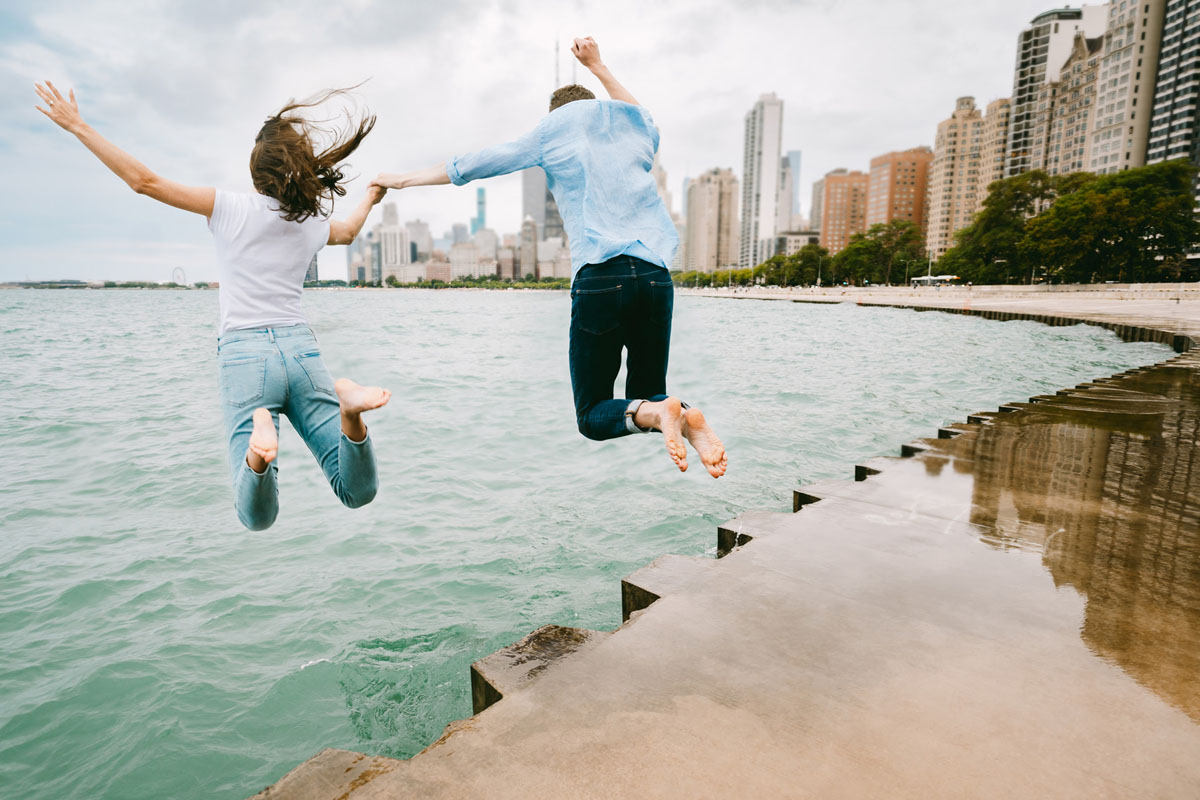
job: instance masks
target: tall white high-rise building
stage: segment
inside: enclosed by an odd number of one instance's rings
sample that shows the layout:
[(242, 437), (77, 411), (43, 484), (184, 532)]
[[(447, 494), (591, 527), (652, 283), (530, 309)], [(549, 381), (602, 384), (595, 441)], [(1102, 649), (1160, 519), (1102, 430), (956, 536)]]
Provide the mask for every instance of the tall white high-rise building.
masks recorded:
[(1059, 81), (1061, 68), (1073, 51), (1076, 32), (1081, 32), (1088, 38), (1102, 37), (1106, 29), (1108, 4), (1078, 8), (1059, 8), (1039, 14), (1018, 36), (1005, 171), (1006, 178), (1018, 175), (1032, 168), (1033, 149), (1037, 131), (1039, 94), (1044, 83)]
[(1145, 165), (1155, 102), (1156, 79), (1160, 73), (1160, 53), (1164, 58), (1169, 48), (1177, 56), (1172, 69), (1162, 71), (1166, 83), (1178, 79), (1178, 54), (1182, 39), (1176, 35), (1164, 46), (1164, 22), (1167, 6), (1175, 9), (1173, 19), (1177, 27), (1180, 23), (1179, 7), (1194, 6), (1189, 12), (1195, 25), (1196, 3), (1170, 3), (1166, 0), (1139, 0), (1139, 2), (1110, 2), (1094, 105), (1094, 118), (1087, 170), (1103, 174)]
[(753, 108), (746, 114), (744, 126), (744, 149), (742, 187), (742, 213), (739, 249), (739, 265), (744, 268), (757, 265), (773, 254), (780, 197), (783, 102), (773, 93), (762, 95)]
[(672, 197), (667, 185), (667, 173), (661, 164), (660, 153), (656, 151), (650, 173), (654, 177), (659, 195), (670, 215), (674, 216), (672, 204)]

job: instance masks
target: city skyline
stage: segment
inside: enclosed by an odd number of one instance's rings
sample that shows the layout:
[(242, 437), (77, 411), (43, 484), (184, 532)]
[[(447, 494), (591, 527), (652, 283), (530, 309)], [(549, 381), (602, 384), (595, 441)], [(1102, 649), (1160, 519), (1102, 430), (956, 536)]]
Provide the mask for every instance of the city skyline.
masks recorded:
[[(193, 183), (247, 189), (244, 163), (257, 123), (288, 97), (374, 77), (358, 91), (361, 101), (379, 115), (379, 126), (350, 163), (364, 177), (350, 187), (351, 200), (375, 171), (422, 167), (453, 154), (522, 134), (540, 118), (553, 85), (554, 41), (587, 32), (599, 40), (604, 59), (652, 112), (662, 132), (661, 162), (672, 178), (673, 212), (681, 213), (682, 181), (715, 167), (741, 169), (744, 114), (761, 94), (774, 91), (785, 103), (784, 146), (805, 152), (800, 198), (810, 197), (812, 180), (841, 165), (863, 168), (872, 155), (933, 142), (934, 127), (952, 98), (970, 92), (984, 102), (1011, 92), (1014, 37), (1045, 4), (1001, 1), (961, 10), (949, 21), (931, 1), (899, 9), (890, 4), (843, 2), (738, 5), (734, 14), (699, 13), (693, 6), (668, 2), (638, 13), (639, 28), (618, 25), (619, 8), (566, 8), (531, 2), (487, 6), (475, 15), (449, 9), (363, 3), (323, 30), (307, 24), (318, 6), (301, 3), (237, 9), (229, 19), (197, 10), (145, 10), (134, 27), (125, 5), (7, 3), (0, 43), (5, 97), (13, 111), (0, 125), (0, 167), (24, 190), (4, 200), (0, 279), (102, 277), (161, 279), (167, 267), (180, 266), (199, 279), (216, 277), (204, 222), (149, 205), (85, 161), (61, 131), (48, 130), (29, 99), (32, 81), (47, 78), (79, 88), (82, 110), (97, 127), (164, 175)], [(475, 187), (438, 192), (414, 190), (394, 195), (404, 219), (421, 218), (438, 233), (475, 215)], [(520, 178), (510, 177), (487, 182), (489, 226), (501, 234), (520, 230)], [(320, 254), (321, 274), (344, 274), (344, 256), (330, 248)], [(502, 42), (503, 59), (468, 54)], [(874, 58), (860, 59), (841, 41), (850, 36)], [(559, 61), (564, 79), (572, 73), (565, 47)], [(243, 74), (261, 75), (261, 82), (247, 86)], [(576, 76), (599, 93), (586, 70)], [(438, 57), (463, 47), (463, 59)], [(154, 43), (167, 39), (175, 43), (168, 53)]]

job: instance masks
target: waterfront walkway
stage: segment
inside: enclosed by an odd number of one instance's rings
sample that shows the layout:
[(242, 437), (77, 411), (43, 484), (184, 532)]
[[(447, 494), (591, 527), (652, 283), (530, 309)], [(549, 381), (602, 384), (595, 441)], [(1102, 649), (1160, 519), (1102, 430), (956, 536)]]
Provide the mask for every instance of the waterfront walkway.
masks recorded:
[[(665, 556), (628, 577), (621, 588), (627, 623), (613, 633), (548, 627), (476, 664), (471, 677), (478, 715), (450, 726), (440, 740), (408, 762), (327, 749), (262, 793), (261, 798), (542, 797), (1196, 797), (1200, 771), (1200, 349), (1192, 349), (1167, 362), (975, 415), (858, 467), (846, 479), (795, 488), (795, 513), (749, 512), (718, 530), (719, 560)], [(1009, 297), (987, 314), (1035, 314), (1054, 325), (1085, 317), (1111, 326), (1124, 338), (1164, 340), (1186, 350), (1200, 341), (1200, 315), (1173, 317), (1175, 301), (1156, 297), (1082, 309), (1106, 300), (1047, 296), (1038, 301)], [(935, 306), (927, 297), (908, 299), (900, 305)]]

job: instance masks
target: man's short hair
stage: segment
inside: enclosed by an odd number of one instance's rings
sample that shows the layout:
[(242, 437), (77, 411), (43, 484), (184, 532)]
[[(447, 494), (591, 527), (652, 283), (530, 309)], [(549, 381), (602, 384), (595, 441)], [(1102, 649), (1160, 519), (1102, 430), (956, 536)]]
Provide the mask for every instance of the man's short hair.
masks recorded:
[(551, 95), (549, 110), (552, 111), (568, 103), (579, 100), (595, 99), (595, 94), (582, 85), (576, 84), (571, 84), (558, 89)]

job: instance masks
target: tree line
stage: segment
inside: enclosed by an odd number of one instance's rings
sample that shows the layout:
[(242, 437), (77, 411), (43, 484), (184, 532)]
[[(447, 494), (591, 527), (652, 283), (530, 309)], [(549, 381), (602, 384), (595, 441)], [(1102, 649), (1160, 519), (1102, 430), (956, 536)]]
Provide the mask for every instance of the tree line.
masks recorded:
[(971, 225), (955, 233), (955, 245), (931, 266), (920, 229), (910, 221), (895, 220), (853, 235), (845, 248), (831, 258), (826, 249), (811, 243), (792, 255), (775, 255), (752, 269), (731, 268), (710, 273), (690, 271), (679, 274), (676, 281), (685, 286), (768, 285), (786, 286), (900, 284), (928, 272), (957, 275), (964, 283), (991, 284), (1042, 282), (1059, 283), (1200, 281), (1200, 268), (1188, 262), (1187, 255), (1200, 237), (1193, 192), (1197, 169), (1185, 159), (1103, 175), (1079, 172), (1055, 177), (1036, 170), (992, 183), (986, 200)]

